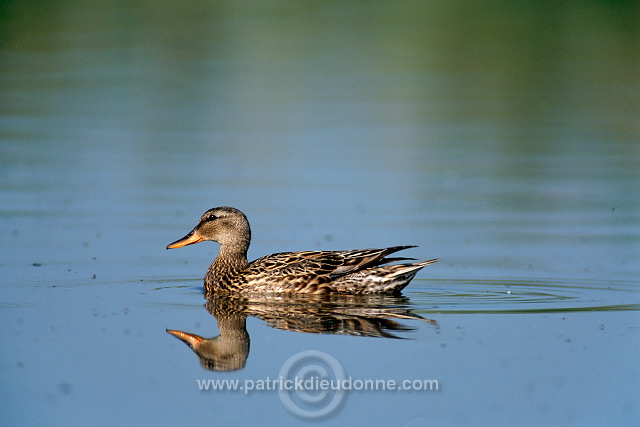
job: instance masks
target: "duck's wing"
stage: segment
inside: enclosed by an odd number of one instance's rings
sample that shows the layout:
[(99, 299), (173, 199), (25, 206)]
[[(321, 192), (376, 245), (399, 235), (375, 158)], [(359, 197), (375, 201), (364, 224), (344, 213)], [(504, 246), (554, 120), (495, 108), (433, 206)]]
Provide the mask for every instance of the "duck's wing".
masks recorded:
[(332, 279), (359, 271), (359, 270), (376, 266), (399, 259), (397, 258), (390, 259), (385, 257), (390, 254), (416, 246), (396, 246), (382, 249), (363, 249), (340, 251), (309, 251), (277, 253), (260, 258), (250, 263), (248, 267), (248, 274), (267, 275), (272, 277), (283, 276), (304, 276), (308, 275), (321, 276), (328, 276)]

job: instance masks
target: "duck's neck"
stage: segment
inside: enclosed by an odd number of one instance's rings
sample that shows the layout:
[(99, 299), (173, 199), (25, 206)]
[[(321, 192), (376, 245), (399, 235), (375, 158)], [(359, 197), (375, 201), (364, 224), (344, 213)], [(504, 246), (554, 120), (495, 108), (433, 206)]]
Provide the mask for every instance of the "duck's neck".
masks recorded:
[(233, 341), (249, 341), (249, 336), (246, 327), (246, 315), (236, 314), (237, 315), (225, 316), (220, 316), (216, 318), (221, 337), (225, 337)]
[(233, 279), (243, 270), (248, 266), (247, 255), (248, 245), (240, 244), (232, 245), (226, 244), (220, 246), (220, 251), (218, 255), (210, 266), (205, 277), (205, 287), (219, 289), (231, 290), (233, 285)]

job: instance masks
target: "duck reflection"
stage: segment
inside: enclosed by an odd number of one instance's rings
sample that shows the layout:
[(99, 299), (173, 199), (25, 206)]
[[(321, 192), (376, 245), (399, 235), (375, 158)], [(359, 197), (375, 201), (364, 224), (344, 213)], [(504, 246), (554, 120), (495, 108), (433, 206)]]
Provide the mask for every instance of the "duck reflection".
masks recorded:
[(332, 295), (320, 296), (298, 295), (263, 295), (210, 295), (205, 306), (210, 314), (216, 318), (220, 334), (212, 338), (204, 338), (198, 335), (178, 330), (166, 330), (171, 334), (187, 344), (198, 357), (203, 368), (218, 371), (231, 371), (244, 368), (249, 352), (250, 338), (246, 328), (246, 318), (252, 316), (261, 319), (269, 326), (279, 329), (308, 333), (317, 333), (390, 338), (404, 338), (396, 334), (415, 330), (395, 320), (420, 320), (436, 326), (435, 321), (424, 318), (408, 310), (409, 299), (403, 296), (381, 295)]

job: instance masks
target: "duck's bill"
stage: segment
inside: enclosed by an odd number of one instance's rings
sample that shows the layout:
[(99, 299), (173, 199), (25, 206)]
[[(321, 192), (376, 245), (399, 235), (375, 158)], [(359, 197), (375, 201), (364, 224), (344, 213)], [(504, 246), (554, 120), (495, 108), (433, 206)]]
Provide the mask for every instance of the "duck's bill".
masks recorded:
[(182, 331), (174, 330), (167, 330), (166, 331), (189, 345), (190, 347), (194, 347), (204, 340), (201, 336), (194, 334), (187, 333)]
[(167, 245), (167, 249), (177, 248), (192, 244), (199, 243), (205, 239), (195, 231), (192, 231), (184, 237), (174, 242)]

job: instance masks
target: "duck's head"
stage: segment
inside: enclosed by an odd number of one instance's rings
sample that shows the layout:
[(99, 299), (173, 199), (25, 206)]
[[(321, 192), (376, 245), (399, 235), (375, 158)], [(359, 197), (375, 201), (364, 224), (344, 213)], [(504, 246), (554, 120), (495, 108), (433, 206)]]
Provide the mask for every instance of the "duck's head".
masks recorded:
[(232, 334), (226, 337), (222, 335), (212, 338), (204, 338), (201, 336), (177, 330), (167, 330), (166, 331), (187, 344), (199, 358), (202, 367), (209, 370), (220, 371), (231, 371), (242, 369), (245, 365), (249, 352), (249, 337), (244, 328), (244, 334), (239, 337)]
[(240, 210), (230, 207), (218, 207), (209, 210), (203, 214), (201, 218), (193, 230), (184, 237), (174, 242), (167, 245), (167, 249), (177, 248), (207, 240), (215, 241), (223, 245), (248, 247), (251, 236), (251, 230), (247, 218)]

